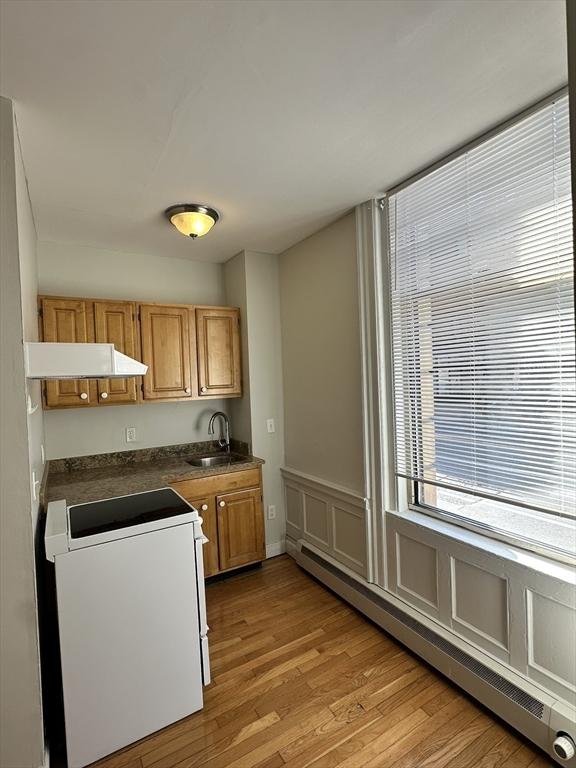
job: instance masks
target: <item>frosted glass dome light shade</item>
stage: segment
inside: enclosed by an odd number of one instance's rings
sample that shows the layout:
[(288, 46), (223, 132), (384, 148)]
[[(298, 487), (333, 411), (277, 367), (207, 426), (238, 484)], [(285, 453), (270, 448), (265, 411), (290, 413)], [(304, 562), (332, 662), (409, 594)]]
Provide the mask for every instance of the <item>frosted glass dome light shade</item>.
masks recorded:
[(165, 211), (166, 216), (181, 234), (193, 238), (202, 237), (208, 233), (219, 219), (219, 215), (216, 210), (207, 206), (198, 204), (181, 204), (172, 206)]

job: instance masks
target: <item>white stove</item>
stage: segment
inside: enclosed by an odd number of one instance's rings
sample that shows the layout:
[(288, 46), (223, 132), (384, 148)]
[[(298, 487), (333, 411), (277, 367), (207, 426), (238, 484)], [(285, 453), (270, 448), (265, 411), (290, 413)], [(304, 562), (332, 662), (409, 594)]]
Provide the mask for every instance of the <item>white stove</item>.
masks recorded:
[(210, 682), (202, 548), (205, 539), (197, 511), (171, 488), (162, 489), (83, 504), (68, 506), (64, 500), (48, 504), (45, 539), (46, 557), (55, 567), (68, 764), (69, 768), (80, 768), (196, 711), (203, 707), (202, 686)]

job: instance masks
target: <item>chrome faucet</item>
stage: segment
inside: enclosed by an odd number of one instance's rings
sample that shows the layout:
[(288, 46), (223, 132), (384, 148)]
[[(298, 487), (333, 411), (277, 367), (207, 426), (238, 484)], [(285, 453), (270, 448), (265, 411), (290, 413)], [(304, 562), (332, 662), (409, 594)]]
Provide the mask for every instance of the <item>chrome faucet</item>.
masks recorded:
[(229, 420), (226, 414), (220, 410), (213, 413), (210, 419), (208, 427), (208, 435), (214, 435), (214, 425), (217, 418), (220, 417), (221, 421), (221, 428), (220, 435), (218, 442), (219, 447), (226, 450), (226, 452), (230, 452), (230, 435)]

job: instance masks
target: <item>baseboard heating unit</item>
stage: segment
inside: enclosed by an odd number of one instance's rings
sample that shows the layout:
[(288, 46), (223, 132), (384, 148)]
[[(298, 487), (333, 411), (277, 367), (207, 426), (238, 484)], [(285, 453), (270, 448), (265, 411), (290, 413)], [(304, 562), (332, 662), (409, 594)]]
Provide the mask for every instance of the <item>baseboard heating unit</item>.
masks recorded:
[(415, 611), (400, 606), (382, 596), (334, 564), (331, 559), (304, 541), (288, 544), (287, 551), (299, 565), (387, 632), (402, 643), (545, 751), (560, 765), (576, 768), (576, 753), (574, 746), (576, 735), (574, 712), (570, 706), (458, 638), (460, 646), (443, 635), (440, 626), (437, 631), (418, 619)]

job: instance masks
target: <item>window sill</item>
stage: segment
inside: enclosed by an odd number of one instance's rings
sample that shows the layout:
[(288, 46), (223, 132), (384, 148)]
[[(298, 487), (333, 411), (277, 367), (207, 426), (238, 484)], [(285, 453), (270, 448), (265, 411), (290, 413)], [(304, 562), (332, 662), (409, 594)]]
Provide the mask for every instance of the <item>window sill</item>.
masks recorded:
[(444, 535), (455, 540), (528, 568), (576, 586), (576, 571), (574, 567), (574, 560), (567, 555), (563, 556), (553, 552), (541, 551), (537, 552), (530, 549), (519, 547), (517, 541), (507, 540), (505, 535), (491, 530), (484, 534), (460, 521), (456, 524), (433, 510), (412, 507), (404, 512), (391, 512), (387, 513), (425, 528), (433, 532)]

